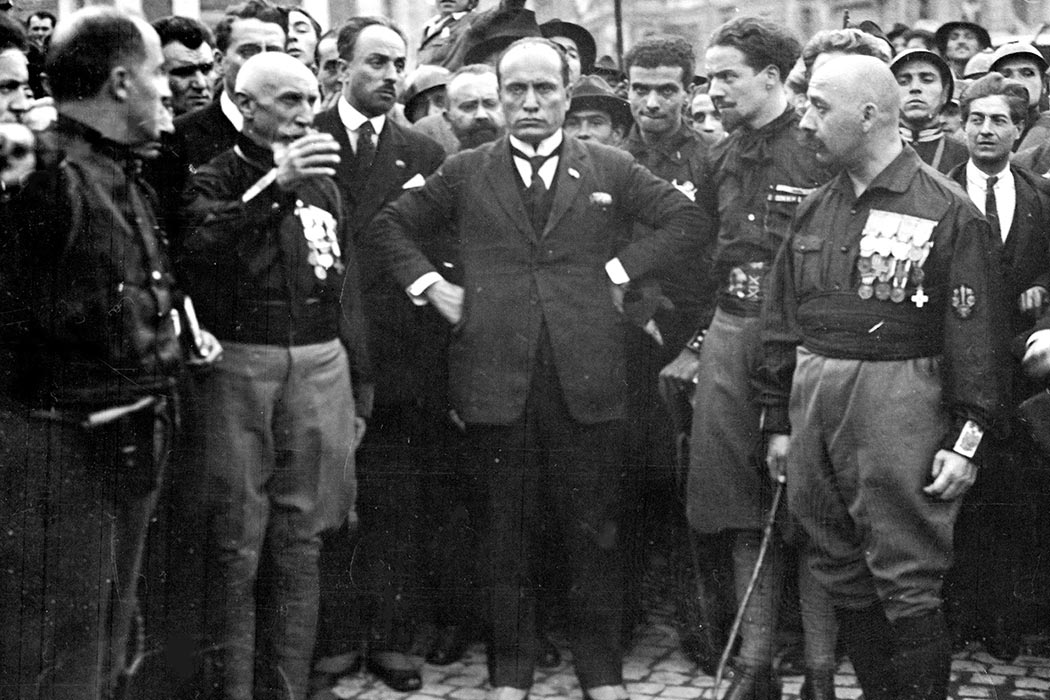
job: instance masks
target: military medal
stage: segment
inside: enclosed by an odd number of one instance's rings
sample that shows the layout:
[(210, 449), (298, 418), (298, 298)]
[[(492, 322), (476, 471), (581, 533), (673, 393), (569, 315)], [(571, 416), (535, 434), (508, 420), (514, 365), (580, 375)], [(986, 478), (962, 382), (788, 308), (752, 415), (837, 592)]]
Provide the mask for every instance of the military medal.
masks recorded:
[(295, 214), (301, 223), (304, 237), (308, 246), (307, 263), (312, 266), (316, 278), (322, 281), (328, 278), (328, 270), (334, 268), (338, 272), (343, 272), (343, 266), (340, 260), (340, 250), (336, 236), (337, 230), (335, 219), (330, 212), (313, 205), (307, 205), (301, 200), (296, 200)]

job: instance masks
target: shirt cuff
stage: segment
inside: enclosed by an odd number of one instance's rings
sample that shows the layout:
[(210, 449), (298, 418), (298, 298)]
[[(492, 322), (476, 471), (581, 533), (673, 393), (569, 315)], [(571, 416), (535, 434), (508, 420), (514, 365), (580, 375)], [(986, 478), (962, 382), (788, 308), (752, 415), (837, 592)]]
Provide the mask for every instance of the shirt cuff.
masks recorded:
[(424, 274), (409, 286), (406, 291), (413, 303), (418, 306), (425, 306), (428, 302), (423, 295), (428, 288), (435, 283), (444, 279), (437, 271), (432, 271)]
[(605, 269), (610, 279), (614, 284), (621, 285), (627, 284), (630, 280), (628, 275), (618, 258), (614, 258), (605, 263)]
[(1038, 343), (1043, 346), (1050, 344), (1050, 329), (1044, 329), (1032, 333), (1028, 338), (1025, 346), (1026, 350), (1030, 348), (1035, 344)]

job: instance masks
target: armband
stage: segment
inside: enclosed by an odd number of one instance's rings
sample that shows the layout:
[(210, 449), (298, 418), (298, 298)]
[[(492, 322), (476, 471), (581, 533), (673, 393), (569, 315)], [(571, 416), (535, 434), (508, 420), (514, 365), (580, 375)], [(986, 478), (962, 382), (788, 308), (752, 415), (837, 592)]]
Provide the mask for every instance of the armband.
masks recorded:
[(967, 420), (951, 450), (972, 460), (979, 446), (984, 434), (984, 430), (972, 420)]

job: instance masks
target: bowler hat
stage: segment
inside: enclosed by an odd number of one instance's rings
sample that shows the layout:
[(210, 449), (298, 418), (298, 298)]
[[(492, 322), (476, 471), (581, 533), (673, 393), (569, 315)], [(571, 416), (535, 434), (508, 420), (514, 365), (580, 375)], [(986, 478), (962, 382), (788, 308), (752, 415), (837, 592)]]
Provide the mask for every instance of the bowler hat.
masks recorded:
[(622, 126), (626, 133), (633, 125), (633, 117), (630, 105), (628, 101), (616, 95), (605, 81), (597, 75), (584, 75), (575, 82), (571, 88), (571, 98), (568, 113), (585, 110), (596, 110), (608, 113), (614, 125)]
[(591, 73), (595, 63), (596, 51), (596, 44), (592, 34), (586, 29), (580, 25), (558, 19), (554, 19), (540, 25), (540, 30), (543, 37), (550, 38), (561, 36), (569, 38), (577, 45), (581, 66), (581, 73), (586, 74)]

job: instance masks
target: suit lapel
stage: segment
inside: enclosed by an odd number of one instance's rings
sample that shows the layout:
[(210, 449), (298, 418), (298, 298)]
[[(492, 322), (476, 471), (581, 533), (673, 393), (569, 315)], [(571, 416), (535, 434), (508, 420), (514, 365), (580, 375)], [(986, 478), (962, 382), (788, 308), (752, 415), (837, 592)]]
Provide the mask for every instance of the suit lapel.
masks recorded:
[(572, 205), (580, 189), (582, 176), (589, 171), (589, 162), (585, 148), (575, 139), (565, 135), (561, 156), (559, 160), (553, 203), (542, 236), (546, 237), (559, 222)]
[(316, 125), (319, 129), (331, 134), (340, 145), (340, 162), (336, 169), (336, 180), (341, 185), (340, 190), (345, 200), (344, 204), (349, 212), (352, 207), (352, 203), (357, 197), (351, 186), (355, 157), (354, 152), (349, 140), (349, 136), (339, 117), (337, 105), (317, 116)]
[(369, 222), (386, 200), (386, 194), (393, 184), (401, 184), (407, 179), (405, 154), (406, 140), (398, 125), (388, 117), (380, 136), (374, 161), (363, 182), (357, 197), (357, 208), (354, 213), (357, 221), (362, 225)]
[(505, 137), (494, 144), (486, 169), (485, 180), (497, 201), (503, 209), (508, 218), (525, 236), (535, 239), (536, 233), (532, 228), (517, 182), (519, 175), (511, 157), (508, 139)]

